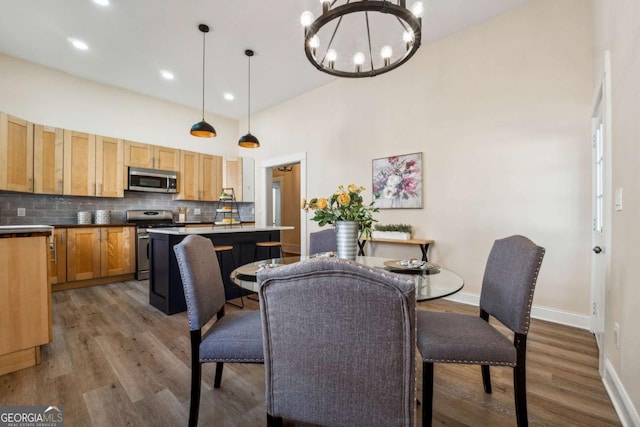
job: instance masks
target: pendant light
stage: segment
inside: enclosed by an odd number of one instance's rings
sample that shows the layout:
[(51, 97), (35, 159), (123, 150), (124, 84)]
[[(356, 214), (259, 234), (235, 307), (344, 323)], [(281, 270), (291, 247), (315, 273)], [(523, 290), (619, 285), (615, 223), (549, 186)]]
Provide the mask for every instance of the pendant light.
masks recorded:
[(255, 54), (253, 50), (247, 49), (244, 54), (248, 57), (248, 133), (240, 138), (238, 144), (240, 147), (247, 148), (259, 148), (260, 144), (258, 140), (255, 136), (251, 134), (250, 129), (250, 119), (251, 107), (250, 103), (251, 95), (251, 69), (250, 65), (251, 61), (251, 57)]
[(203, 62), (202, 85), (202, 121), (197, 123), (192, 126), (190, 132), (192, 136), (201, 137), (212, 138), (217, 135), (215, 130), (213, 126), (208, 123), (204, 120), (205, 98), (205, 35), (209, 32), (209, 28), (206, 24), (201, 24), (197, 27), (203, 34)]

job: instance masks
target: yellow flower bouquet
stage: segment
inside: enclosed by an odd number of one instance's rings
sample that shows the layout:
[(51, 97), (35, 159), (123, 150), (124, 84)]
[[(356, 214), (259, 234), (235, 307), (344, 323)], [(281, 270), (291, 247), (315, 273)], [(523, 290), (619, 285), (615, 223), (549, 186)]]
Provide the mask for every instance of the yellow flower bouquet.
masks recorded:
[(324, 226), (328, 224), (333, 225), (338, 221), (356, 221), (359, 225), (359, 232), (360, 236), (370, 237), (373, 223), (377, 221), (373, 219), (372, 213), (380, 211), (372, 202), (365, 206), (361, 193), (366, 189), (362, 186), (357, 186), (351, 183), (346, 189), (341, 184), (337, 191), (328, 198), (313, 198), (308, 201), (305, 199), (302, 200), (302, 208), (306, 213), (310, 209), (314, 211), (314, 216), (310, 219), (318, 222), (320, 226)]

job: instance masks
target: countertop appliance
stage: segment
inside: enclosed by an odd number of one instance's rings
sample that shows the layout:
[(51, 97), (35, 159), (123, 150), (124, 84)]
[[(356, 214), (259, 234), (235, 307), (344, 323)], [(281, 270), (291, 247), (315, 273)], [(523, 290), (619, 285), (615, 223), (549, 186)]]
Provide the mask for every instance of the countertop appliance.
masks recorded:
[(128, 174), (127, 189), (134, 191), (152, 192), (173, 193), (177, 193), (177, 172), (173, 171), (150, 169), (135, 167), (129, 167)]
[(174, 227), (180, 225), (173, 222), (173, 212), (168, 210), (130, 210), (126, 212), (126, 221), (136, 225), (136, 280), (145, 280), (149, 278), (150, 259), (149, 254), (149, 238), (148, 229), (162, 227)]

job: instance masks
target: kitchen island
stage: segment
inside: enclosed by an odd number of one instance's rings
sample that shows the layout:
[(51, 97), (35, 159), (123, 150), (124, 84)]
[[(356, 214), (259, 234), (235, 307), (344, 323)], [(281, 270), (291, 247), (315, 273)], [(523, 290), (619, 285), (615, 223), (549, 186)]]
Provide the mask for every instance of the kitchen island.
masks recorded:
[(40, 363), (40, 346), (49, 343), (52, 338), (52, 319), (50, 285), (48, 271), (50, 238), (54, 227), (40, 225), (25, 225), (21, 226), (0, 226), (0, 375), (35, 365)]
[[(189, 235), (195, 234), (211, 239), (214, 246), (229, 245), (233, 246), (233, 260), (226, 253), (222, 257), (221, 268), (225, 290), (226, 300), (234, 299), (249, 293), (232, 282), (229, 276), (235, 267), (254, 261), (255, 249), (256, 242), (267, 241), (280, 241), (280, 231), (285, 230), (293, 230), (292, 226), (267, 226), (237, 227), (226, 227), (203, 228), (197, 227), (190, 228), (176, 227), (148, 229), (150, 240), (149, 249), (150, 268), (149, 281), (149, 303), (166, 314), (178, 313), (186, 310), (186, 305), (183, 288), (178, 266), (173, 247)], [(267, 258), (266, 253), (259, 253), (260, 257)]]

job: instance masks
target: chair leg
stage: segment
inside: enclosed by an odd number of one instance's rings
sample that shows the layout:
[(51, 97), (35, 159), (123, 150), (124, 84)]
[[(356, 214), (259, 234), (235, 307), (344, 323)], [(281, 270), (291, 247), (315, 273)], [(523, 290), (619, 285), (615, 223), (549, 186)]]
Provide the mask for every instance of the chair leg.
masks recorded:
[(526, 396), (526, 335), (516, 334), (515, 339), (515, 343), (517, 350), (517, 363), (514, 369), (514, 389), (516, 413), (517, 423), (518, 427), (528, 427), (527, 399)]
[(434, 366), (432, 362), (423, 361), (423, 381), (422, 388), (423, 386), (422, 397), (422, 427), (431, 427), (432, 423), (433, 397)]
[(490, 394), (492, 393), (491, 381), (490, 372), (490, 366), (488, 365), (481, 365), (483, 384), (483, 386), (485, 393)]
[(232, 300), (227, 300), (226, 303), (237, 307), (240, 308), (244, 308), (244, 303), (243, 298), (244, 297), (240, 296), (240, 300), (241, 300), (240, 304), (237, 304), (233, 302), (230, 301)]
[(200, 397), (201, 381), (201, 364), (199, 358), (199, 346), (201, 339), (200, 330), (196, 331), (191, 331), (191, 348), (192, 352), (191, 369), (192, 374), (191, 377), (191, 392), (189, 418), (189, 427), (196, 427), (198, 423)]
[(283, 425), (283, 419), (280, 417), (274, 417), (267, 413), (267, 427), (282, 427)]
[(216, 365), (215, 375), (214, 384), (214, 388), (220, 388), (221, 384), (223, 369), (223, 362), (217, 362)]

